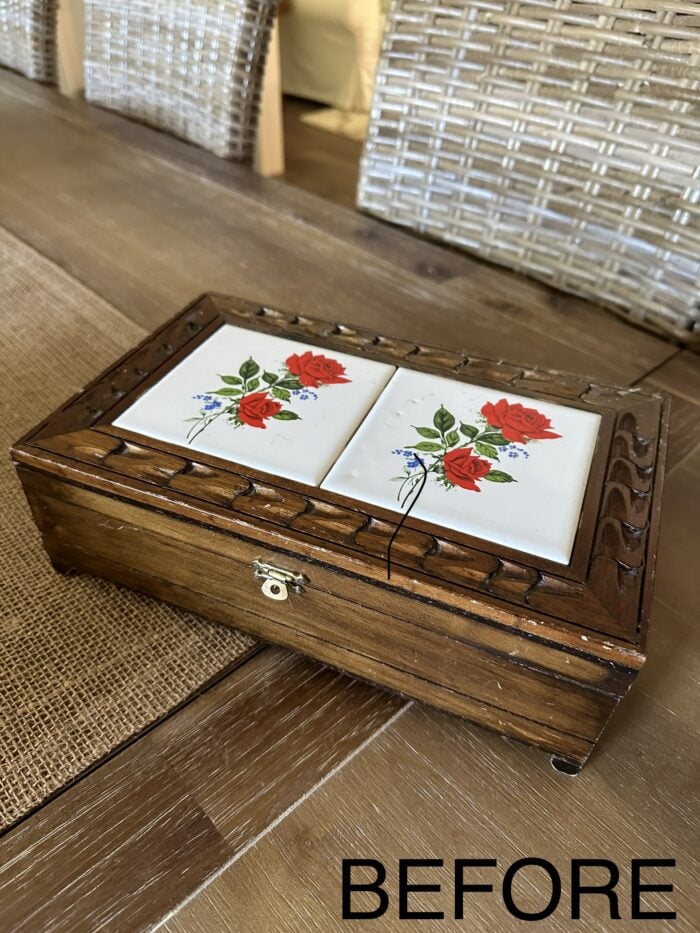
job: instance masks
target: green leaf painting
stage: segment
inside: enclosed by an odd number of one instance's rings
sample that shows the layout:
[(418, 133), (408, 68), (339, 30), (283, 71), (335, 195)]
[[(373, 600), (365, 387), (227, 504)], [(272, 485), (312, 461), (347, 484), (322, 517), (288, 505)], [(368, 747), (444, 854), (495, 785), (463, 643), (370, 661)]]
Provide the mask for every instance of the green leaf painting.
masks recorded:
[[(435, 483), (447, 490), (458, 488), (481, 493), (483, 481), (493, 484), (510, 484), (519, 481), (511, 473), (495, 468), (493, 463), (505, 459), (526, 461), (530, 455), (527, 447), (530, 442), (561, 437), (552, 430), (551, 421), (535, 409), (526, 408), (520, 403), (511, 403), (505, 398), (495, 404), (485, 403), (474, 419), (457, 423), (455, 416), (442, 404), (433, 415), (433, 427), (413, 426), (419, 437), (426, 439), (394, 449), (392, 453), (404, 459), (403, 476), (390, 478), (392, 482), (401, 482), (396, 499), (402, 504), (423, 478), (423, 464)], [(471, 424), (471, 420), (476, 420), (482, 427)], [(424, 460), (414, 452), (427, 455)]]
[(319, 399), (319, 390), (352, 382), (344, 366), (336, 360), (311, 350), (290, 355), (276, 371), (262, 367), (251, 357), (241, 363), (237, 375), (219, 374), (222, 385), (193, 397), (199, 404), (199, 416), (184, 418), (190, 426), (186, 436), (190, 444), (215, 422), (223, 423), (237, 429), (248, 428), (267, 429), (269, 422), (291, 422), (302, 420), (299, 412), (290, 407), (283, 407), (283, 403), (294, 405)]

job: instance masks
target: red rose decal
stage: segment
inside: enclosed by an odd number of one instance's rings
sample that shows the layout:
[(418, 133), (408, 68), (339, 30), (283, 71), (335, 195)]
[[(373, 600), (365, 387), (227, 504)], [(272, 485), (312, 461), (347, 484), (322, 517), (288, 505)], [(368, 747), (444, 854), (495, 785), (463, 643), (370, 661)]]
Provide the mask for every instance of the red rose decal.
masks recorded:
[[(237, 372), (220, 373), (221, 386), (191, 396), (199, 402), (199, 416), (185, 419), (191, 424), (186, 436), (190, 444), (222, 416), (233, 427), (247, 426), (266, 430), (266, 421), (271, 418), (286, 422), (302, 420), (293, 407), (285, 408), (279, 402), (304, 403), (310, 399), (318, 399), (318, 393), (310, 390), (324, 386), (352, 382), (345, 375), (345, 369), (337, 360), (309, 351), (291, 355), (284, 366), (262, 367), (251, 355), (239, 366)], [(263, 383), (267, 384), (262, 390), (256, 391)]]
[(310, 350), (300, 355), (296, 354), (291, 355), (285, 362), (290, 373), (297, 376), (302, 386), (317, 388), (323, 385), (329, 385), (347, 383), (352, 381), (345, 377), (345, 367), (333, 359), (321, 354), (313, 354)]
[(238, 404), (238, 416), (241, 422), (252, 427), (266, 429), (265, 420), (270, 418), (282, 411), (282, 405), (278, 402), (271, 399), (266, 391), (260, 391), (242, 397)]
[(453, 484), (469, 490), (480, 492), (481, 490), (476, 483), (491, 471), (491, 464), (486, 460), (472, 454), (472, 448), (466, 447), (451, 450), (444, 454), (443, 463), (446, 477)]
[(489, 425), (500, 430), (504, 438), (512, 442), (526, 443), (530, 440), (560, 438), (560, 435), (550, 430), (551, 424), (550, 420), (534, 408), (526, 408), (520, 403), (509, 404), (506, 399), (501, 399), (496, 404), (486, 403), (481, 409), (481, 413), (486, 419)]

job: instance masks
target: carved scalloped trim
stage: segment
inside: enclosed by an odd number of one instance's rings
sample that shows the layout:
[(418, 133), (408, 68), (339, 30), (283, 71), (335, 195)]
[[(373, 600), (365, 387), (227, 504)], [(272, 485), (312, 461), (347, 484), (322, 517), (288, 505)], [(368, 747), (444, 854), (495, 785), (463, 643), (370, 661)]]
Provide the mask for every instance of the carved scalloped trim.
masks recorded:
[(387, 362), (438, 369), (448, 375), (505, 385), (514, 390), (533, 391), (570, 401), (577, 400), (617, 412), (586, 585), (410, 528), (404, 528), (391, 549), (396, 563), (448, 582), (633, 642), (636, 638), (662, 402), (659, 397), (600, 384), (553, 371), (533, 370), (381, 336), (359, 329), (317, 320), (219, 296), (208, 296), (184, 311), (55, 414), (30, 441), (33, 446), (179, 492), (228, 510), (383, 558), (395, 524), (318, 498), (316, 489), (302, 495), (237, 474), (90, 430), (109, 410), (222, 314), (237, 323), (282, 330), (291, 338), (310, 337), (348, 353), (360, 352)]
[(39, 431), (33, 436), (32, 440), (91, 427), (128, 394), (138, 388), (151, 374), (205, 328), (221, 317), (214, 301), (204, 298), (167, 323), (119, 361), (114, 367), (101, 375), (51, 416)]
[(547, 394), (561, 399), (574, 400), (615, 408), (620, 404), (628, 404), (631, 395), (644, 399), (661, 398), (638, 390), (608, 385), (564, 372), (519, 366), (500, 360), (471, 356), (459, 351), (451, 351), (378, 335), (366, 329), (328, 322), (220, 295), (211, 295), (224, 315), (243, 325), (283, 328), (291, 339), (298, 339), (302, 336), (323, 340), (326, 345), (349, 353), (360, 352), (379, 358), (385, 362), (412, 367), (440, 368), (447, 375), (490, 382), (527, 392)]

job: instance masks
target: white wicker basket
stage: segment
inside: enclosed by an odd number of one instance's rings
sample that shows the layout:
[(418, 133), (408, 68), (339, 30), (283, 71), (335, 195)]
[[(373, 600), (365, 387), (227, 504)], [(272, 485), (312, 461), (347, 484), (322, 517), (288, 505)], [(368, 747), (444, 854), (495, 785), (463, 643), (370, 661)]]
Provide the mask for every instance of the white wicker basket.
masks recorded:
[(249, 162), (253, 155), (263, 70), (268, 42), (278, 0), (96, 0), (85, 0), (86, 18), (85, 49), (85, 90), (88, 101), (122, 112), (195, 143), (224, 158)]
[(446, 241), (610, 306), (634, 321), (687, 342), (700, 341), (700, 4), (665, 0), (653, 4), (634, 0), (394, 0), (390, 9), (376, 81), (370, 128), (362, 163), (357, 205), (373, 214)]
[(57, 0), (0, 0), (0, 64), (21, 72), (28, 77), (43, 82), (56, 83), (56, 32)]

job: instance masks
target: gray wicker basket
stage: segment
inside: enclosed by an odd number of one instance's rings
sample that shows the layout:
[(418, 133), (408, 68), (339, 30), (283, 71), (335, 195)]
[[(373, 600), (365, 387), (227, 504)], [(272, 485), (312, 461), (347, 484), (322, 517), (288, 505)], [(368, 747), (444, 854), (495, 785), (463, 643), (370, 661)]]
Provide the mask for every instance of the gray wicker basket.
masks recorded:
[(625, 314), (629, 319), (687, 342), (700, 340), (700, 3), (630, 0), (517, 0), (394, 0), (388, 17), (358, 191), (358, 205), (369, 212), (539, 277), (565, 290), (594, 299)]
[(85, 0), (86, 20), (85, 43), (85, 91), (88, 101), (127, 114), (199, 145), (224, 158), (250, 163), (253, 156), (262, 79), (268, 40), (279, 0), (94, 0)]
[(54, 84), (57, 79), (56, 40), (57, 0), (0, 0), (0, 64), (16, 70), (35, 80)]

